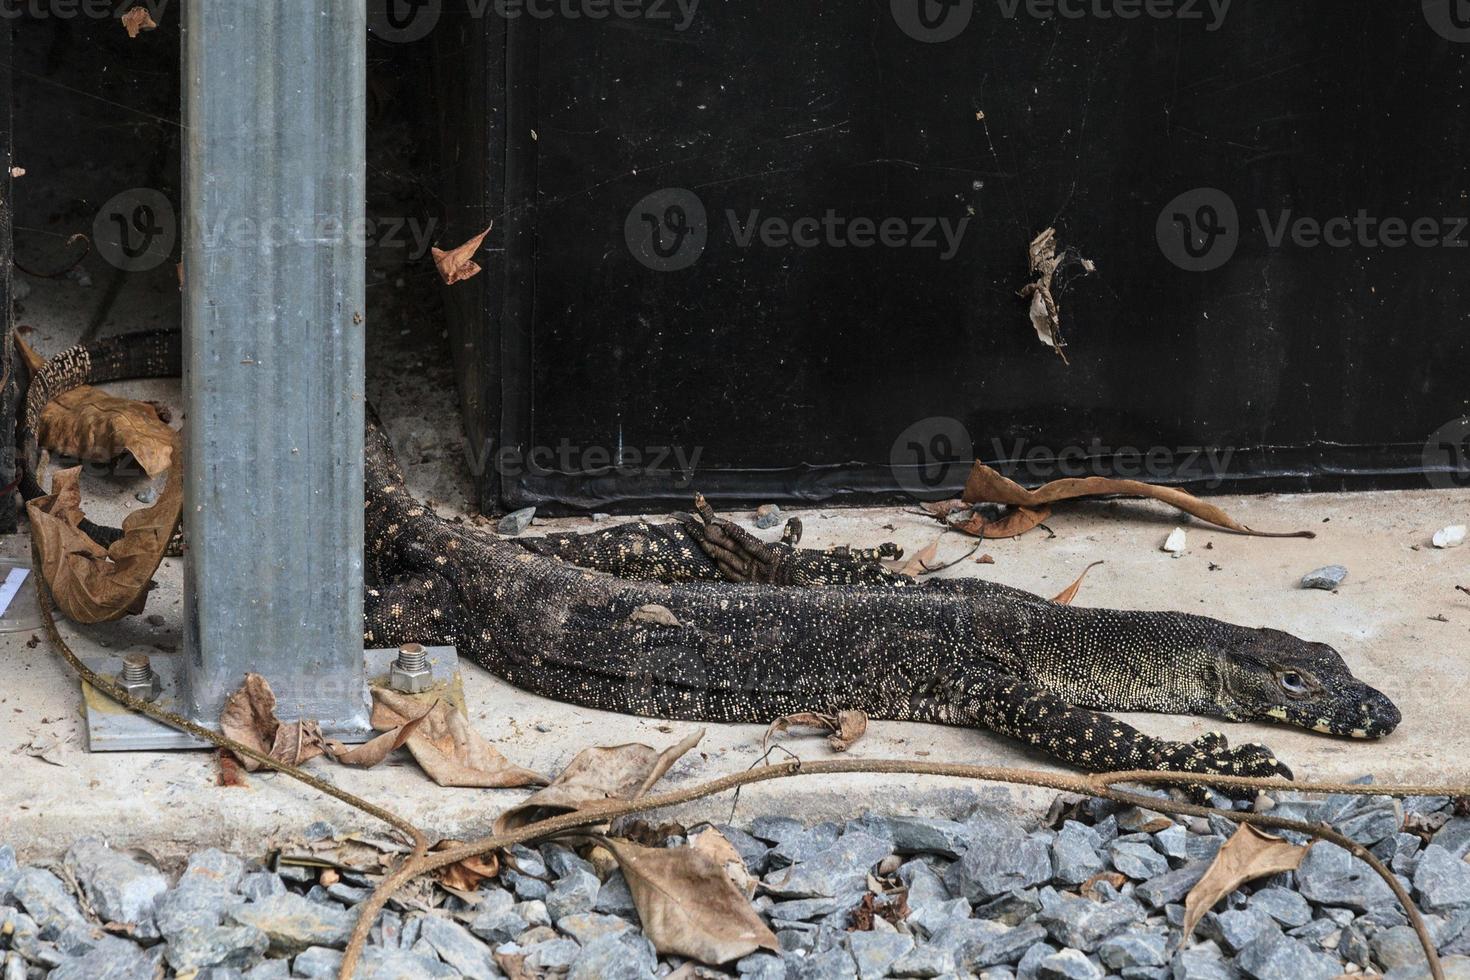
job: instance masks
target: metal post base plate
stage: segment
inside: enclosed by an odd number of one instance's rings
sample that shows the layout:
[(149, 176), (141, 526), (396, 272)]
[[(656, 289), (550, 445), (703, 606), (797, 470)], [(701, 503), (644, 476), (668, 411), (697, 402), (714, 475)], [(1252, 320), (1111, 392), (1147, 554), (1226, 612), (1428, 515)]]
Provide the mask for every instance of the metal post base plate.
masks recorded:
[[(211, 748), (209, 744), (125, 708), (89, 684), (82, 683), (82, 690), (87, 728), (88, 749), (93, 752), (122, 751), (156, 751)], [(457, 653), (455, 647), (426, 647), (433, 674), (434, 690), (463, 710), (463, 697)], [(167, 711), (183, 714), (183, 701), (180, 695), (184, 660), (182, 656), (155, 655), (151, 657), (152, 667), (160, 679), (162, 690), (154, 704)], [(396, 649), (364, 651), (365, 675), (372, 686), (386, 686), (391, 664), (398, 654)], [(122, 668), (122, 654), (112, 656), (83, 658), (86, 665), (100, 676), (116, 677)], [(370, 730), (339, 731), (324, 726), (323, 735), (347, 743), (364, 742), (378, 733)], [(202, 725), (217, 729), (219, 719), (191, 719)]]

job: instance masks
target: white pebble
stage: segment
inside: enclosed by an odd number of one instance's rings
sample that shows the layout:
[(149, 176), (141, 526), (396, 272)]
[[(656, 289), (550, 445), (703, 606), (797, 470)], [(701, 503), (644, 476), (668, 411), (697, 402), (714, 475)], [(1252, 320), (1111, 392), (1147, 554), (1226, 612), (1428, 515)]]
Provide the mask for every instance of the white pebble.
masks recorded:
[(1186, 532), (1181, 528), (1176, 527), (1169, 535), (1160, 549), (1177, 557), (1186, 550)]
[(1435, 548), (1443, 549), (1457, 547), (1463, 544), (1466, 537), (1467, 529), (1465, 525), (1453, 525), (1442, 528), (1434, 533), (1432, 543)]

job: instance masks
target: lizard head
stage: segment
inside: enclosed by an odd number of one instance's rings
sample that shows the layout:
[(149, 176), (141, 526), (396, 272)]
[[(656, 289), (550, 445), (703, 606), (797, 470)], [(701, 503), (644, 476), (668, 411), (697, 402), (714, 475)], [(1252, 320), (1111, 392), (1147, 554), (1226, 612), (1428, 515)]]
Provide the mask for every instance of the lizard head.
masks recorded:
[(1398, 709), (1388, 697), (1354, 677), (1341, 656), (1329, 645), (1304, 640), (1275, 629), (1249, 629), (1221, 652), (1221, 702), (1234, 720), (1263, 720), (1280, 722), (1324, 733), (1357, 738), (1379, 738), (1392, 732), (1402, 718)]

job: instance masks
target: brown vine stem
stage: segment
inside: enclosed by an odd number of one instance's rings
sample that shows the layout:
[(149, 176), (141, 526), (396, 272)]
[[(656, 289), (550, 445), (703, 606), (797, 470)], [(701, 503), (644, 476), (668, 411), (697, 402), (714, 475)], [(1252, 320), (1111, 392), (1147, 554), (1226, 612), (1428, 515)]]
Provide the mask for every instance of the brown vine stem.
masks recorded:
[[(1217, 814), (1230, 821), (1298, 832), (1339, 845), (1361, 857), (1387, 882), (1416, 929), (1434, 980), (1445, 980), (1436, 949), (1412, 900), (1386, 866), (1360, 845), (1326, 827), (1269, 815), (1217, 809), (1117, 790), (1110, 783), (1145, 776), (1149, 782), (1200, 783), (1200, 774), (1151, 772), (1076, 776), (1032, 770), (904, 760), (850, 760), (791, 761), (723, 776), (701, 784), (629, 802), (597, 804), (586, 809), (552, 817), (507, 833), (491, 836), (432, 853), (417, 862), (405, 861), (387, 877), (362, 905), (339, 974), (339, 980), (350, 980), (374, 920), (393, 892), (413, 878), (469, 858), (564, 831), (608, 822), (618, 817), (678, 805), (754, 783), (797, 776), (854, 773), (921, 774), (1043, 787), (1084, 796), (1091, 796), (1167, 813), (1202, 816)], [(1239, 787), (1364, 795), (1462, 795), (1443, 788), (1415, 786), (1365, 786), (1360, 784), (1298, 783), (1277, 779), (1209, 776), (1209, 782)]]

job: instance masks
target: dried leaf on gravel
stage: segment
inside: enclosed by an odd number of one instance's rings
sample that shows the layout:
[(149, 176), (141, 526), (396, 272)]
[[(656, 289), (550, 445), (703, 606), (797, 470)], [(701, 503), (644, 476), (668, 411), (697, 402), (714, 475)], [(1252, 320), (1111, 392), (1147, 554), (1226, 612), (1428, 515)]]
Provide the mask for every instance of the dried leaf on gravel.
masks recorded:
[(435, 247), (431, 249), (432, 258), (441, 278), (445, 285), (452, 285), (474, 277), (482, 271), (481, 266), (473, 260), (474, 253), (478, 250), (493, 226), (493, 223), (482, 232), (456, 248), (446, 251)]
[(1125, 496), (1149, 498), (1171, 505), (1207, 523), (1243, 534), (1266, 537), (1315, 537), (1315, 532), (1261, 532), (1236, 522), (1221, 509), (1177, 488), (1159, 486), (1132, 480), (1097, 477), (1060, 479), (1045, 484), (1035, 490), (1028, 490), (983, 463), (976, 462), (968, 478), (962, 499), (966, 504), (995, 503), (1042, 511), (1055, 503), (1093, 496)]
[(702, 740), (705, 730), (701, 729), (673, 746), (661, 751), (642, 744), (583, 749), (557, 778), (518, 805), (508, 809), (494, 822), (495, 833), (500, 834), (553, 815), (574, 811), (609, 800), (629, 801), (640, 798), (663, 776), (674, 763)]
[(467, 719), (447, 701), (439, 700), (426, 707), (424, 702), (412, 696), (375, 687), (371, 724), (379, 732), (390, 732), (418, 722), (404, 741), (419, 766), (440, 786), (506, 788), (545, 784), (548, 780), (540, 774), (512, 764), (490, 743), (471, 727)]
[(1085, 568), (1075, 581), (1052, 600), (1055, 604), (1069, 605), (1074, 601), (1087, 575), (1092, 569), (1105, 562), (1099, 561), (1092, 563)]
[[(324, 753), (325, 745), (318, 724), (307, 719), (283, 724), (275, 715), (276, 698), (267, 680), (259, 674), (248, 673), (239, 689), (228, 696), (221, 714), (220, 725), (222, 733), (235, 741), (286, 764), (299, 765)], [(254, 772), (263, 766), (257, 761), (248, 757), (237, 760), (247, 771)]]
[(1204, 876), (1191, 890), (1185, 900), (1185, 914), (1180, 945), (1187, 943), (1198, 921), (1220, 900), (1248, 881), (1278, 873), (1296, 870), (1309, 848), (1263, 832), (1248, 824), (1241, 824), (1228, 841), (1220, 848)]
[[(439, 883), (447, 888), (471, 893), (477, 890), (483, 881), (496, 878), (500, 872), (500, 861), (497, 853), (493, 852), (485, 855), (467, 858), (439, 870), (436, 875)], [(437, 851), (449, 849), (462, 843), (454, 840), (444, 840), (435, 845), (432, 850)]]
[(810, 728), (828, 736), (827, 741), (834, 752), (844, 752), (865, 735), (868, 717), (864, 712), (859, 710), (843, 710), (834, 715), (814, 712), (800, 712), (781, 717), (771, 723), (763, 738), (762, 749), (768, 749), (775, 736), (795, 728)]
[(158, 26), (152, 17), (150, 11), (142, 5), (136, 5), (121, 15), (120, 20), (130, 39), (136, 39), (141, 32), (155, 30)]
[(86, 461), (104, 463), (130, 452), (151, 478), (170, 468), (177, 446), (177, 434), (163, 421), (154, 405), (147, 402), (121, 398), (89, 386), (81, 386), (60, 394), (46, 405), (37, 424), (36, 436), (40, 446), (56, 454)]
[(689, 843), (692, 848), (708, 857), (721, 867), (731, 882), (749, 899), (753, 897), (758, 883), (757, 879), (751, 875), (740, 854), (723, 834), (713, 827), (708, 827), (689, 837)]
[(61, 612), (75, 623), (90, 624), (114, 621), (143, 611), (152, 578), (179, 523), (182, 507), (182, 482), (176, 469), (171, 473), (157, 501), (149, 508), (128, 514), (122, 523), (123, 536), (105, 549), (79, 529), (85, 515), (81, 507), (80, 467), (55, 473), (51, 493), (27, 502), (26, 506), (42, 574)]
[(726, 964), (758, 950), (780, 951), (776, 937), (755, 912), (748, 899), (729, 878), (719, 862), (694, 847), (647, 848), (625, 841), (609, 840), (604, 843), (613, 852), (624, 875), (645, 932), (660, 954), (687, 957), (711, 965)]

